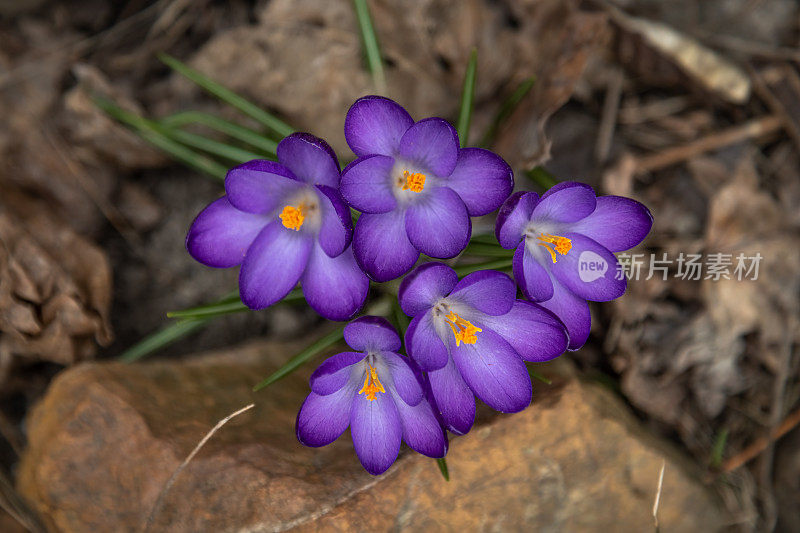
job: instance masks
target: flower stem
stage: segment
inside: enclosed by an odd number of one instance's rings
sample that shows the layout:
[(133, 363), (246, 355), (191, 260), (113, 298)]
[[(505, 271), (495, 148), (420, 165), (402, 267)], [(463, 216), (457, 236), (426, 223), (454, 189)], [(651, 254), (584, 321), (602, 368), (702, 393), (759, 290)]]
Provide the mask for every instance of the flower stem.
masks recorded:
[(474, 99), (476, 79), (477, 61), (477, 48), (473, 48), (465, 72), (462, 91), (460, 110), (457, 125), (457, 130), (460, 141), (460, 145), (462, 148), (467, 145), (469, 133), (472, 113), (474, 105)]

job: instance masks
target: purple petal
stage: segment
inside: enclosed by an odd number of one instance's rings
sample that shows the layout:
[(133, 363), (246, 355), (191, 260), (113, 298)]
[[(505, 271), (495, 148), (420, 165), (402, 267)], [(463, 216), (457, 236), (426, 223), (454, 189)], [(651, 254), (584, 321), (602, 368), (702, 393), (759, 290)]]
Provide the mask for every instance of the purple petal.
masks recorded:
[(474, 423), (476, 407), (473, 393), (466, 384), (458, 371), (452, 358), (448, 358), (447, 364), (441, 369), (429, 372), (428, 376), (434, 398), (443, 420), (448, 429), (459, 436), (468, 433)]
[(462, 251), (468, 244), (471, 232), (471, 222), (465, 206), (460, 197), (451, 189), (444, 187), (434, 187), (426, 196), (409, 207), (405, 219), (405, 227), (411, 243), (421, 252), (429, 256), (437, 258), (446, 258), (453, 257)]
[(186, 239), (186, 249), (194, 259), (208, 266), (219, 268), (227, 268), (241, 264), (247, 251), (257, 236), (270, 221), (266, 216), (247, 213), (234, 208), (225, 196), (212, 203), (199, 213), (189, 229)]
[(230, 169), (225, 177), (225, 185), (226, 193), (232, 205), (241, 210), (253, 213), (271, 213), (285, 203), (287, 197), (300, 191), (303, 186), (286, 167), (276, 162), (265, 160), (253, 160)]
[(568, 349), (574, 351), (584, 345), (589, 336), (591, 325), (591, 316), (587, 301), (573, 294), (557, 281), (553, 280), (554, 293), (552, 298), (538, 304), (554, 313), (566, 326), (569, 337)]
[(521, 300), (517, 300), (509, 313), (499, 316), (488, 316), (484, 317), (483, 323), (504, 338), (519, 355), (525, 361), (539, 362), (551, 360), (564, 352), (568, 345), (568, 336), (565, 326), (550, 312), (538, 305)]
[(307, 302), (318, 314), (330, 320), (341, 321), (351, 318), (362, 306), (366, 299), (369, 287), (369, 281), (357, 265), (351, 247), (335, 258), (329, 257), (317, 242), (313, 248), (304, 274), (301, 280), (302, 289)]
[(395, 163), (394, 158), (382, 155), (370, 155), (351, 162), (342, 173), (340, 191), (349, 204), (361, 212), (370, 213), (384, 213), (392, 210), (396, 207), (397, 203), (392, 190), (391, 173)]
[(511, 195), (504, 203), (500, 209), (496, 220), (495, 233), (497, 240), (502, 247), (508, 249), (514, 248), (521, 240), (526, 227), (529, 223), (534, 209), (539, 201), (537, 193), (520, 191)]
[(296, 422), (296, 434), (299, 441), (305, 446), (316, 447), (324, 446), (336, 440), (347, 428), (350, 423), (351, 413), (355, 391), (351, 386), (346, 386), (334, 393), (322, 396), (313, 392), (308, 395), (298, 414)]
[(322, 185), (316, 185), (320, 193), (321, 225), (318, 238), (320, 244), (327, 255), (335, 257), (342, 253), (350, 244), (353, 231), (351, 214), (349, 209), (336, 189)]
[(533, 213), (533, 220), (541, 220), (561, 222), (574, 222), (586, 217), (594, 211), (596, 206), (596, 196), (594, 190), (588, 185), (577, 182), (562, 182), (553, 187), (543, 194)]
[(423, 397), (423, 391), (417, 378), (409, 363), (408, 359), (392, 352), (383, 352), (380, 354), (385, 363), (389, 368), (391, 376), (391, 383), (402, 401), (410, 406), (414, 406), (420, 403)]
[(617, 275), (620, 268), (615, 256), (609, 251), (595, 241), (578, 233), (564, 233), (563, 236), (570, 239), (572, 243), (572, 247), (566, 255), (558, 257), (557, 262), (551, 266), (551, 271), (554, 277), (568, 289), (577, 296), (584, 299), (594, 301), (609, 301), (615, 299), (624, 294), (626, 287), (626, 277)]
[(339, 390), (346, 385), (349, 380), (353, 370), (352, 365), (361, 362), (367, 355), (361, 352), (342, 352), (327, 359), (313, 372), (310, 378), (310, 383), (312, 392), (319, 395), (329, 395)]
[(643, 204), (628, 198), (616, 196), (602, 196), (597, 198), (597, 207), (590, 215), (570, 226), (569, 231), (582, 234), (594, 240), (612, 252), (617, 252), (627, 250), (639, 244), (648, 234), (653, 224), (653, 218), (650, 212)]
[(395, 352), (401, 348), (401, 341), (399, 336), (395, 329), (385, 318), (373, 316), (365, 316), (354, 320), (345, 326), (344, 331), (344, 338), (346, 343), (352, 348), (359, 351), (373, 352), (382, 351)]
[(407, 351), (409, 355), (423, 370), (428, 371), (438, 370), (446, 365), (448, 360), (448, 353), (447, 348), (436, 330), (431, 311), (427, 311), (416, 316), (410, 323), (405, 335)]
[(388, 469), (396, 459), (399, 452), (402, 436), (402, 425), (391, 394), (377, 392), (375, 400), (369, 401), (364, 394), (358, 394), (354, 401), (350, 419), (351, 433), (354, 446), (359, 459), (366, 470), (373, 475), (379, 475)]
[(397, 210), (382, 214), (362, 214), (356, 224), (353, 241), (353, 249), (359, 264), (368, 276), (378, 282), (385, 282), (396, 278), (409, 271), (419, 257), (419, 253), (409, 240), (405, 228), (405, 212), (401, 210)]
[(402, 310), (409, 316), (415, 316), (419, 313), (432, 307), (437, 300), (449, 294), (458, 282), (458, 276), (452, 268), (440, 262), (429, 262), (418, 267), (404, 278), (399, 288), (398, 299)]
[(338, 189), (340, 178), (340, 169), (334, 152), (325, 141), (307, 133), (294, 133), (282, 139), (277, 148), (277, 155), (280, 163), (286, 166), (299, 180), (309, 184), (326, 185)]
[(444, 456), (447, 451), (447, 440), (444, 432), (430, 405), (427, 401), (422, 401), (412, 407), (401, 401), (396, 401), (395, 404), (403, 427), (403, 440), (414, 450), (429, 457), (439, 458)]
[(457, 284), (451, 293), (450, 297), (466, 304), (488, 315), (501, 315), (509, 312), (516, 298), (516, 288), (512, 279), (504, 273), (494, 270), (480, 270), (467, 275)]
[(497, 209), (512, 192), (514, 183), (513, 172), (509, 165), (500, 157), (492, 152), (479, 148), (465, 148), (459, 150), (456, 166), (449, 178), (445, 182), (446, 186), (456, 191), (464, 202), (468, 210), (470, 216), (479, 216), (487, 214)]
[(407, 130), (401, 139), (399, 153), (402, 158), (412, 162), (426, 170), (433, 172), (437, 177), (448, 177), (456, 167), (459, 149), (459, 141), (456, 131), (449, 122), (440, 118), (432, 117), (417, 122)]
[(252, 309), (263, 309), (277, 302), (287, 295), (298, 282), (308, 262), (314, 240), (308, 235), (285, 228), (280, 222), (275, 221), (264, 227), (248, 250), (241, 267), (239, 278), (240, 294), (242, 301)]
[(515, 350), (497, 333), (483, 325), (482, 331), (477, 333), (477, 341), (473, 344), (462, 343), (457, 347), (452, 343), (451, 348), (456, 367), (466, 383), (479, 399), (497, 411), (509, 413), (521, 411), (531, 403), (532, 387), (529, 375), (524, 363)]
[(526, 242), (524, 241), (518, 245), (513, 258), (513, 270), (514, 276), (521, 290), (525, 297), (533, 301), (541, 301), (549, 299), (553, 293), (553, 284), (549, 272), (531, 255), (527, 249)]
[(344, 131), (347, 143), (357, 156), (362, 157), (373, 154), (379, 154), (393, 156), (397, 153), (402, 136), (413, 123), (411, 116), (398, 104), (390, 99), (379, 96), (366, 96), (357, 100), (350, 108), (345, 119)]

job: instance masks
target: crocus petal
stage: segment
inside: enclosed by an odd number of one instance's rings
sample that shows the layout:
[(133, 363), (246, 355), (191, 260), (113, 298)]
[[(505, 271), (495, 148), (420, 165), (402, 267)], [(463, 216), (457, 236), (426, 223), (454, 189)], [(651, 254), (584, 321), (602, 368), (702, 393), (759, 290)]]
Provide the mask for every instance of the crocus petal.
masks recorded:
[(502, 247), (508, 249), (514, 248), (521, 240), (527, 226), (530, 222), (531, 215), (539, 200), (538, 194), (531, 192), (525, 192), (521, 191), (511, 195), (504, 203), (499, 210), (496, 222), (495, 231), (496, 238)]
[(446, 427), (455, 434), (462, 435), (468, 433), (474, 423), (476, 407), (473, 393), (466, 384), (458, 371), (452, 358), (448, 358), (448, 363), (442, 368), (428, 373), (432, 393)]
[(409, 406), (404, 402), (400, 401), (395, 403), (403, 427), (403, 440), (414, 450), (429, 457), (439, 458), (444, 456), (447, 451), (447, 441), (446, 436), (428, 401), (422, 401), (414, 406)]
[(466, 205), (470, 216), (479, 216), (487, 214), (498, 208), (511, 193), (514, 185), (513, 172), (509, 165), (500, 157), (492, 152), (481, 148), (464, 148), (459, 151), (455, 169), (444, 184), (457, 192)]
[(350, 244), (353, 231), (351, 214), (349, 209), (336, 189), (322, 185), (318, 185), (321, 214), (321, 225), (318, 238), (320, 244), (327, 255), (335, 257), (342, 253)]
[(458, 282), (458, 276), (452, 268), (440, 262), (429, 262), (418, 267), (404, 278), (399, 288), (398, 299), (402, 310), (409, 316), (415, 316), (419, 313), (432, 307), (437, 300), (449, 294)]
[(318, 184), (338, 188), (340, 177), (340, 169), (334, 152), (325, 141), (307, 133), (294, 133), (282, 139), (277, 148), (277, 155), (280, 163), (286, 166), (299, 180), (309, 184)]
[(401, 210), (397, 210), (382, 214), (362, 214), (356, 224), (353, 242), (353, 249), (359, 264), (369, 277), (378, 282), (385, 282), (396, 278), (409, 271), (419, 257), (419, 253), (409, 240), (405, 228), (405, 212)]
[(521, 411), (530, 404), (532, 393), (530, 378), (524, 363), (515, 350), (499, 335), (484, 325), (475, 324), (483, 330), (477, 333), (477, 340), (474, 344), (462, 343), (458, 346), (451, 344), (452, 356), (458, 370), (466, 383), (479, 399), (497, 411), (508, 413)]
[(352, 321), (345, 327), (343, 332), (345, 341), (351, 348), (360, 351), (382, 351), (395, 352), (401, 348), (401, 341), (399, 336), (395, 329), (385, 318), (373, 316), (364, 316)]
[(408, 359), (392, 352), (381, 352), (381, 357), (390, 370), (391, 382), (401, 401), (411, 406), (419, 404), (423, 397), (423, 391), (417, 378), (409, 363)]
[(252, 309), (262, 309), (275, 303), (287, 295), (297, 283), (306, 267), (313, 244), (313, 239), (302, 232), (298, 232), (285, 228), (279, 221), (273, 221), (262, 230), (249, 248), (242, 264), (239, 277), (240, 295), (243, 302)]
[(586, 217), (594, 211), (596, 206), (596, 196), (594, 190), (588, 185), (577, 182), (562, 182), (553, 187), (543, 194), (533, 213), (532, 220), (537, 221), (574, 222)]
[(620, 267), (616, 258), (612, 253), (595, 241), (578, 233), (564, 233), (563, 237), (570, 238), (572, 245), (570, 251), (564, 256), (560, 256), (555, 264), (551, 265), (551, 272), (556, 279), (577, 296), (584, 299), (594, 301), (610, 301), (624, 294), (626, 287), (626, 277), (619, 275)]
[(390, 99), (379, 96), (366, 96), (357, 100), (350, 108), (345, 119), (344, 129), (346, 141), (355, 154), (360, 157), (372, 154), (378, 154), (393, 156), (397, 153), (402, 136), (413, 123), (411, 116), (398, 104)]
[(313, 392), (308, 395), (298, 414), (296, 424), (296, 434), (299, 441), (304, 445), (312, 447), (319, 447), (327, 445), (336, 440), (347, 428), (350, 423), (353, 400), (356, 391), (350, 386), (345, 386), (338, 391), (328, 395), (319, 395)]
[(342, 352), (327, 359), (313, 372), (310, 378), (311, 391), (319, 395), (329, 395), (339, 390), (346, 385), (350, 378), (353, 370), (351, 367), (365, 358), (366, 354), (362, 352)]
[(564, 352), (568, 345), (568, 335), (565, 327), (551, 312), (536, 304), (517, 299), (509, 313), (498, 316), (488, 316), (484, 317), (483, 323), (506, 340), (523, 360), (537, 362), (547, 361), (556, 357)]
[(516, 289), (514, 282), (507, 274), (494, 270), (480, 270), (467, 275), (458, 283), (450, 294), (450, 298), (466, 304), (483, 313), (490, 315), (501, 315), (509, 312), (515, 299)]
[(405, 333), (406, 345), (409, 356), (425, 371), (438, 370), (447, 364), (448, 351), (436, 329), (431, 310), (416, 316), (411, 322)]
[(368, 400), (365, 394), (358, 394), (354, 401), (350, 418), (351, 434), (355, 450), (364, 468), (373, 475), (379, 475), (388, 469), (396, 459), (399, 452), (402, 436), (402, 425), (392, 397), (389, 393), (382, 393), (378, 392), (374, 400)]
[(405, 225), (410, 242), (421, 252), (429, 256), (437, 258), (446, 258), (453, 257), (462, 251), (468, 243), (471, 232), (471, 222), (465, 206), (460, 197), (451, 189), (444, 187), (434, 187), (426, 196), (410, 206), (406, 214)]
[(518, 245), (513, 258), (513, 273), (516, 280), (525, 297), (533, 301), (541, 301), (549, 299), (553, 293), (553, 284), (549, 273), (530, 253), (527, 248), (525, 240)]
[(208, 266), (220, 268), (227, 268), (241, 264), (247, 251), (257, 236), (269, 222), (268, 217), (244, 212), (234, 208), (226, 197), (222, 197), (212, 203), (199, 213), (189, 229), (186, 240), (186, 247), (191, 256), (196, 260)]
[(553, 280), (554, 293), (552, 298), (538, 304), (554, 313), (566, 326), (569, 338), (568, 349), (574, 351), (583, 346), (588, 338), (591, 327), (591, 317), (588, 302), (572, 293), (556, 280)]
[(353, 316), (361, 307), (366, 299), (369, 287), (369, 280), (358, 267), (350, 247), (334, 259), (327, 255), (319, 243), (315, 243), (308, 261), (308, 265), (301, 279), (302, 289), (307, 302), (316, 312), (325, 318), (338, 321), (346, 320)]
[(393, 210), (397, 203), (392, 190), (391, 173), (395, 163), (394, 158), (376, 154), (357, 159), (349, 164), (342, 173), (340, 192), (350, 205), (362, 212), (369, 213), (383, 213)]
[(653, 218), (649, 210), (642, 204), (632, 199), (616, 196), (602, 196), (597, 198), (597, 206), (594, 212), (569, 227), (569, 231), (582, 234), (594, 240), (612, 252), (617, 252), (627, 250), (639, 244), (648, 234), (653, 224)]
[(406, 131), (400, 142), (399, 154), (404, 159), (414, 163), (423, 169), (433, 172), (436, 176), (445, 177), (450, 175), (456, 167), (459, 149), (459, 142), (457, 133), (450, 123), (441, 118), (431, 117), (417, 122)]
[(225, 189), (230, 202), (238, 209), (252, 213), (271, 213), (280, 207), (286, 198), (300, 191), (303, 186), (286, 167), (276, 162), (265, 160), (253, 160), (230, 169), (225, 177)]

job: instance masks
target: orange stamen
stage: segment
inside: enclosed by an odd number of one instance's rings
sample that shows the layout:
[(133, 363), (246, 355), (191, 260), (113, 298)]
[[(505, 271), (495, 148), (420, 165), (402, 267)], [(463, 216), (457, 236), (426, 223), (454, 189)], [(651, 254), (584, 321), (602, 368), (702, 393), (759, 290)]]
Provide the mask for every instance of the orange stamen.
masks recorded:
[(363, 386), (358, 394), (364, 393), (367, 400), (372, 401), (376, 399), (376, 393), (379, 392), (384, 393), (386, 392), (378, 377), (376, 369), (367, 363), (368, 371)]
[(557, 262), (557, 253), (561, 255), (566, 255), (571, 249), (572, 246), (570, 238), (542, 233), (538, 238), (539, 241), (538, 245), (542, 246), (550, 252), (553, 264)]
[(426, 175), (421, 173), (412, 173), (405, 169), (401, 178), (398, 179), (398, 185), (402, 185), (402, 190), (410, 190), (413, 192), (419, 193), (423, 190), (426, 179)]
[(477, 341), (477, 333), (482, 331), (482, 329), (478, 328), (452, 311), (446, 317), (455, 337), (457, 348), (462, 341), (466, 344), (475, 344)]
[(285, 206), (279, 216), (282, 221), (282, 223), (287, 229), (291, 229), (298, 231), (303, 224), (305, 219), (305, 213), (306, 207), (304, 203), (302, 203), (296, 207), (289, 205)]

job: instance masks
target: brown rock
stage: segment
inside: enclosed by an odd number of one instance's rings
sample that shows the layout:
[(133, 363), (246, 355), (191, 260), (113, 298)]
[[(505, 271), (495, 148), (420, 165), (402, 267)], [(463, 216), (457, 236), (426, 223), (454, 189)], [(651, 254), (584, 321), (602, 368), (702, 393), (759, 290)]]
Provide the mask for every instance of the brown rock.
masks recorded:
[(664, 531), (715, 531), (723, 519), (708, 491), (684, 472), (677, 459), (645, 437), (612, 394), (569, 378), (557, 378), (551, 386), (537, 384), (534, 405), (519, 415), (483, 416), (469, 436), (452, 439), (448, 461), (452, 481), (444, 482), (433, 460), (405, 451), (385, 476), (373, 478), (360, 467), (347, 436), (323, 449), (303, 448), (294, 437), (295, 413), (307, 391), (308, 368), (254, 395), (249, 388), (274, 366), (264, 359), (284, 360), (297, 346), (258, 343), (188, 362), (159, 362), (128, 366), (116, 363), (80, 365), (61, 374), (29, 419), (30, 444), (19, 470), (19, 489), (55, 531), (134, 531), (142, 528), (166, 480), (212, 426), (223, 417), (255, 400), (257, 407), (221, 428), (179, 475), (154, 519), (153, 531), (414, 530), (520, 530), (573, 531), (583, 530), (652, 531), (651, 511), (662, 457), (667, 461), (659, 517)]

